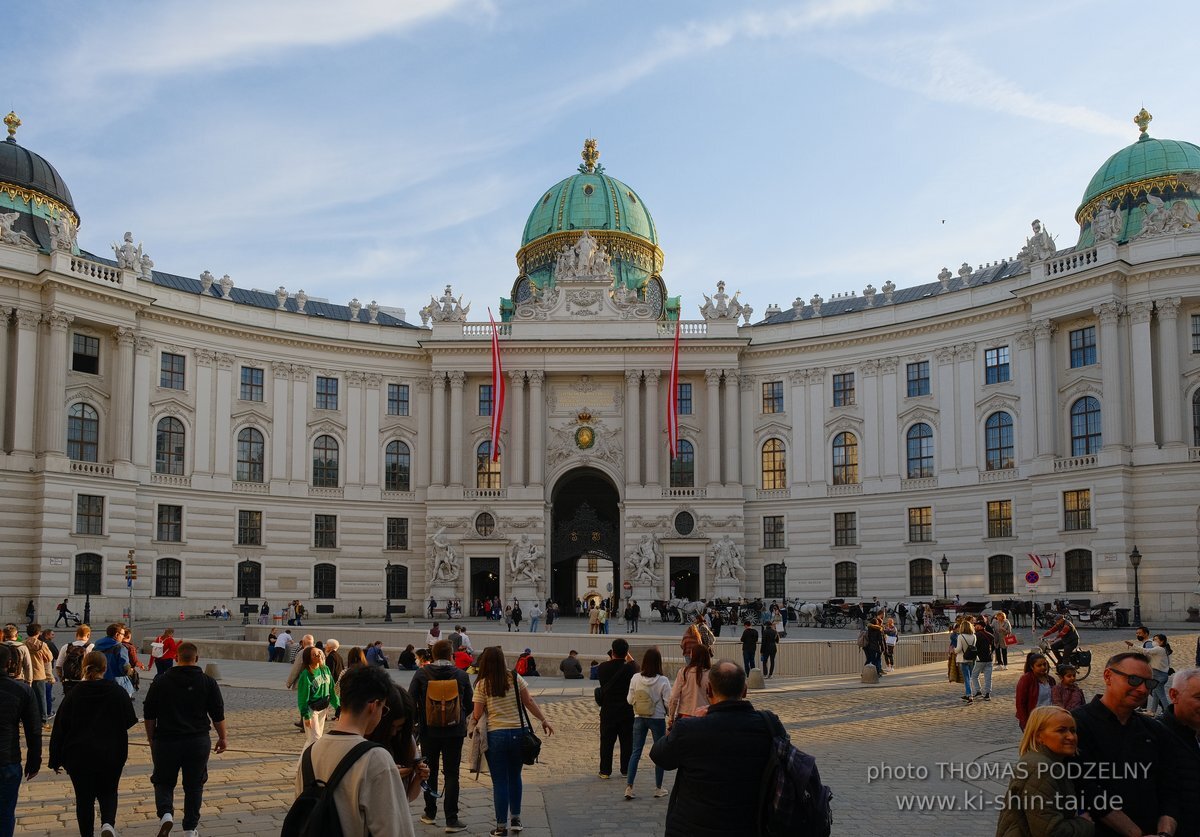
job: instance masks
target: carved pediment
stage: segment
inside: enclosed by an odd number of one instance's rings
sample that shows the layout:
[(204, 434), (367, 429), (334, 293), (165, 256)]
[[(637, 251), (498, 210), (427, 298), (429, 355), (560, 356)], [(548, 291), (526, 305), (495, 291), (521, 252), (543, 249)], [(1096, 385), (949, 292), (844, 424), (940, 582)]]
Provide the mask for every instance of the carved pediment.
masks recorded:
[(918, 423), (926, 423), (934, 427), (939, 426), (940, 414), (938, 409), (923, 405), (917, 405), (902, 412), (897, 416), (898, 426), (902, 428)]
[(68, 404), (78, 401), (86, 401), (93, 405), (98, 406), (102, 403), (107, 402), (109, 396), (105, 393), (85, 384), (86, 385), (77, 385), (68, 387), (66, 391), (65, 403)]
[(864, 423), (862, 419), (852, 416), (842, 415), (832, 419), (825, 424), (825, 428), (827, 437), (831, 437), (842, 432), (854, 432), (861, 440)]
[(756, 428), (754, 432), (755, 434), (756, 445), (762, 443), (766, 438), (777, 437), (787, 441), (790, 437), (792, 431), (791, 427), (780, 422), (776, 421), (771, 421), (761, 426)]
[(1004, 411), (1015, 417), (1019, 415), (1019, 398), (999, 393), (995, 393), (975, 403), (977, 421), (997, 411)]
[(252, 406), (248, 406), (231, 415), (231, 420), (234, 425), (253, 423), (262, 426), (270, 426), (272, 422), (271, 415), (264, 407)]
[(177, 397), (170, 396), (151, 399), (150, 404), (150, 410), (155, 413), (160, 412), (165, 412), (177, 415), (190, 414), (193, 410), (192, 405), (186, 401)]
[(310, 436), (320, 434), (327, 434), (337, 436), (341, 438), (346, 438), (346, 429), (344, 424), (332, 421), (328, 419), (322, 419), (317, 421), (309, 422), (307, 428)]
[(1081, 377), (1059, 389), (1059, 409), (1066, 409), (1078, 399), (1085, 396), (1091, 396), (1103, 400), (1103, 389), (1102, 380), (1095, 377), (1087, 376)]

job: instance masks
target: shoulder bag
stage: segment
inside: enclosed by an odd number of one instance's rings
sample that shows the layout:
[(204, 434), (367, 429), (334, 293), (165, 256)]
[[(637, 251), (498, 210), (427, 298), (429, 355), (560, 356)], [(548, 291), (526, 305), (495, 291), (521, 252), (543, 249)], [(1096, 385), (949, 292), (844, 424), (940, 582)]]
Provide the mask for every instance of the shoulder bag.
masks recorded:
[(533, 728), (528, 713), (521, 696), (517, 672), (512, 671), (514, 691), (523, 734), (520, 740), (520, 748), (523, 764), (531, 765), (537, 762), (540, 754), (542, 743)]

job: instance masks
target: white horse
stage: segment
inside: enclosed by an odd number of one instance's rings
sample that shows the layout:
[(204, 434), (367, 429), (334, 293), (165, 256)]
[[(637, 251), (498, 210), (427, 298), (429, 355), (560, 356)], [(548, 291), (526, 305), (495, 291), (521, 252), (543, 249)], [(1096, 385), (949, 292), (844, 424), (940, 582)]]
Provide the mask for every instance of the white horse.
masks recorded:
[(798, 602), (794, 604), (793, 608), (796, 613), (798, 623), (803, 626), (816, 626), (819, 617), (823, 610), (823, 603), (817, 602)]
[(687, 619), (692, 618), (696, 615), (704, 612), (707, 606), (704, 601), (697, 601), (693, 602), (686, 598), (670, 599), (669, 605), (679, 611), (682, 619)]

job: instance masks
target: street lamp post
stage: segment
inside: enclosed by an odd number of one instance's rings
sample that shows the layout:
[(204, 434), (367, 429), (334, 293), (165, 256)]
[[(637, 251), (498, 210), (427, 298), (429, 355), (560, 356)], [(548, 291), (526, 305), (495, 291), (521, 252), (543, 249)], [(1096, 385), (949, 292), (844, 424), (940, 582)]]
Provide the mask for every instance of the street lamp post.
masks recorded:
[(389, 558), (385, 566), (385, 612), (384, 623), (390, 623), (393, 621), (391, 612), (390, 583), (390, 572), (391, 566)]
[(944, 553), (939, 565), (943, 576), (943, 599), (948, 599), (947, 574), (950, 563)]
[(242, 607), (242, 625), (250, 625), (249, 613), (250, 609), (248, 595), (249, 587), (250, 561), (246, 559), (241, 562), (240, 569), (243, 582), (242, 585), (244, 599)]
[(1134, 596), (1133, 615), (1135, 626), (1140, 626), (1142, 623), (1140, 607), (1139, 573), (1139, 569), (1142, 559), (1142, 555), (1135, 544), (1129, 556), (1129, 560), (1134, 570)]

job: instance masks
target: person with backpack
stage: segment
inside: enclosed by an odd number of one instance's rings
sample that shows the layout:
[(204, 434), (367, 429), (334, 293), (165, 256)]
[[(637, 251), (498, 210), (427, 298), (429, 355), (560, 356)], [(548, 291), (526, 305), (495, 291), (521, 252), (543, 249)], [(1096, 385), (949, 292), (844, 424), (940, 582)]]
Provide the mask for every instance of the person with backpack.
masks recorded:
[(59, 622), (63, 622), (66, 627), (70, 627), (70, 622), (69, 618), (70, 612), (68, 602), (66, 598), (56, 606), (58, 615), (54, 624), (54, 627), (58, 628)]
[(33, 681), (33, 662), (29, 650), (19, 639), (19, 630), (15, 624), (9, 623), (3, 627), (3, 644), (9, 646), (12, 651), (8, 664), (8, 676), (23, 683), (32, 689)]
[(41, 637), (41, 626), (34, 622), (24, 644), (32, 663), (32, 680), (31, 687), (40, 711), (43, 725), (48, 724), (49, 712), (47, 701), (47, 684), (52, 685), (54, 680), (53, 663), (54, 657), (50, 649)]
[(331, 837), (369, 834), (373, 837), (416, 837), (400, 774), (388, 749), (366, 738), (383, 720), (392, 683), (387, 673), (377, 666), (361, 665), (348, 667), (340, 682), (342, 712), (331, 730), (305, 750), (296, 774), (294, 789), (297, 797), (289, 811), (281, 832), (284, 837)]
[(78, 683), (83, 680), (83, 657), (94, 648), (90, 640), (90, 626), (82, 624), (76, 629), (75, 640), (61, 648), (55, 663), (55, 667), (58, 677), (62, 681), (64, 697)]
[[(37, 705), (29, 688), (7, 676), (9, 658), (16, 653), (10, 646), (0, 645), (0, 833), (12, 834), (15, 827), (17, 801), (22, 778), (27, 781), (32, 780), (39, 773), (42, 759), (42, 732)], [(26, 743), (25, 764), (22, 771), (19, 735), (23, 728)]]
[(168, 627), (151, 643), (150, 663), (148, 664), (147, 669), (152, 665), (156, 671), (155, 677), (167, 671), (174, 665), (177, 658), (178, 643), (174, 636), (174, 628)]
[[(645, 746), (647, 733), (651, 734), (655, 743), (666, 736), (666, 723), (667, 711), (671, 696), (671, 683), (663, 673), (661, 653), (657, 647), (651, 647), (644, 654), (639, 674), (632, 677), (626, 697), (634, 712), (632, 750), (628, 766), (628, 777), (624, 795), (627, 800), (634, 800), (634, 786), (638, 764)], [(666, 796), (666, 792), (663, 788), (664, 771), (662, 767), (655, 766), (655, 798)]]
[(525, 677), (533, 677), (540, 676), (537, 666), (536, 660), (532, 655), (532, 650), (527, 647), (519, 657), (515, 666), (517, 673)]
[(444, 809), (447, 834), (466, 829), (459, 819), (460, 770), (469, 714), (473, 711), (472, 688), (468, 675), (451, 661), (451, 642), (441, 639), (433, 645), (431, 663), (417, 670), (412, 677), (409, 692), (416, 705), (417, 725), (421, 750), (431, 771), (424, 797), (424, 812), (419, 821), (430, 826), (436, 823), (439, 765), (444, 776)]
[(107, 626), (105, 637), (95, 644), (94, 650), (105, 654), (107, 667), (104, 675), (105, 679), (114, 680), (132, 697), (133, 691), (132, 684), (129, 675), (132, 669), (128, 652), (120, 640), (123, 635), (123, 625), (116, 622)]

